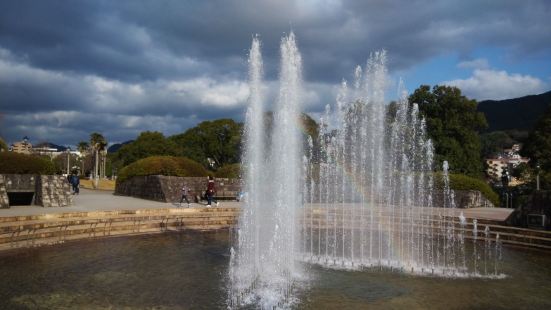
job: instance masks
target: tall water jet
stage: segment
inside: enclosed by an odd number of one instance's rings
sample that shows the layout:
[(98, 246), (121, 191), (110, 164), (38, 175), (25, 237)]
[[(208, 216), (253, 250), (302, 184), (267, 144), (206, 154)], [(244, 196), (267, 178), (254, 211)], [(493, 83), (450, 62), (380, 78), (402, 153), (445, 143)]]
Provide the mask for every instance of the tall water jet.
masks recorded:
[(320, 121), (319, 155), (310, 166), (318, 165), (319, 173), (308, 173), (309, 190), (317, 189), (326, 195), (315, 195), (305, 210), (302, 225), (305, 246), (300, 256), (307, 261), (329, 267), (353, 269), (368, 267), (384, 268), (412, 273), (457, 277), (484, 276), (495, 276), (487, 265), (497, 262), (492, 256), (491, 243), (497, 243), (488, 229), (484, 231), (484, 252), (480, 251), (475, 243), (475, 251), (483, 255), (484, 268), (482, 274), (477, 271), (477, 262), (467, 261), (465, 234), (468, 224), (456, 209), (453, 190), (451, 190), (447, 162), (443, 162), (442, 173), (436, 175), (432, 143), (427, 134), (425, 122), (416, 103), (410, 103), (401, 81), (399, 86), (397, 99), (392, 105), (387, 105), (384, 96), (387, 84), (386, 53), (382, 51), (371, 55), (365, 69), (355, 68), (353, 89), (349, 89), (345, 80), (337, 96), (334, 118), (338, 120), (334, 127), (325, 126), (324, 121), (332, 117), (327, 115)]
[(302, 188), (304, 181), (302, 165), (303, 152), (302, 147), (302, 138), (299, 128), (299, 122), (301, 110), (301, 79), (302, 61), (296, 43), (294, 33), (281, 39), (280, 89), (273, 116), (273, 123), (271, 137), (271, 144), (266, 143), (262, 89), (262, 64), (259, 39), (254, 37), (249, 58), (249, 78), (250, 94), (245, 127), (245, 145), (243, 159), (243, 170), (245, 177), (244, 187), (247, 194), (239, 224), (237, 251), (231, 251), (229, 301), (231, 308), (253, 303), (262, 308), (270, 308), (288, 304), (293, 298), (293, 284), (302, 277), (296, 261), (296, 254), (300, 239), (297, 235), (300, 231), (296, 230), (297, 215), (302, 205)]
[(243, 302), (246, 292), (252, 288), (258, 279), (262, 267), (261, 258), (261, 253), (265, 251), (266, 244), (260, 241), (261, 233), (262, 203), (261, 199), (264, 189), (262, 185), (262, 173), (265, 169), (264, 125), (262, 120), (264, 111), (262, 89), (263, 64), (261, 53), (261, 44), (259, 37), (254, 36), (249, 54), (249, 94), (244, 133), (244, 145), (242, 159), (242, 170), (244, 177), (243, 191), (247, 194), (243, 202), (244, 206), (239, 221), (241, 223), (238, 233), (237, 251), (231, 248), (230, 276), (229, 304), (235, 305)]
[[(499, 237), (487, 226), (481, 232), (475, 219), (470, 224), (462, 213), (457, 212), (447, 162), (435, 163), (434, 150), (418, 105), (410, 101), (401, 81), (396, 102), (388, 106), (385, 100), (387, 85), (386, 52), (372, 53), (364, 69), (356, 67), (351, 88), (344, 79), (333, 107), (327, 106), (319, 125), (319, 136), (309, 136), (304, 140), (299, 127), (302, 102), (302, 62), (293, 32), (281, 40), (280, 90), (274, 109), (271, 131), (266, 127), (262, 89), (262, 63), (259, 39), (254, 37), (249, 58), (249, 76), (250, 94), (245, 127), (245, 143), (243, 157), (244, 188), (247, 193), (239, 223), (238, 244), (231, 251), (229, 274), (229, 304), (232, 309), (247, 305), (268, 309), (289, 307), (293, 302), (297, 282), (304, 279), (299, 260), (328, 267), (352, 269), (375, 268), (419, 274), (452, 277), (501, 277), (498, 270), (501, 251)], [(466, 239), (474, 239), (473, 256), (466, 252)], [(441, 173), (434, 172), (441, 165)], [(472, 234), (465, 233), (472, 228)]]

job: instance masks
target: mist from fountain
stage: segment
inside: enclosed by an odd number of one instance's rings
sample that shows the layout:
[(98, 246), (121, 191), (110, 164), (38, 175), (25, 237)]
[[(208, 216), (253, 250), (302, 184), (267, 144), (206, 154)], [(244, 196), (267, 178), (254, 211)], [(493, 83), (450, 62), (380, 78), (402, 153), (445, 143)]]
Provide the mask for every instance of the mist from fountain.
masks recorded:
[(302, 61), (296, 44), (295, 35), (291, 33), (281, 40), (280, 90), (273, 117), (271, 144), (265, 142), (270, 138), (265, 134), (264, 113), (262, 86), (262, 63), (259, 38), (254, 37), (249, 57), (249, 74), (250, 94), (245, 126), (245, 147), (243, 155), (244, 189), (247, 194), (239, 222), (237, 251), (232, 250), (230, 266), (230, 290), (228, 303), (233, 307), (254, 303), (263, 308), (270, 309), (288, 304), (292, 301), (293, 286), (303, 275), (296, 259), (298, 249), (297, 212), (302, 206), (302, 201), (300, 187), (304, 180), (301, 161), (302, 155), (302, 136), (299, 129), (298, 121), (300, 117), (302, 96)]
[[(246, 116), (242, 166), (246, 196), (239, 221), (237, 242), (231, 252), (229, 273), (228, 304), (231, 309), (251, 305), (264, 309), (287, 308), (296, 300), (298, 283), (307, 280), (301, 261), (326, 267), (361, 270), (368, 268), (393, 270), (417, 274), (451, 277), (500, 277), (498, 268), (501, 249), (498, 234), (494, 240), (488, 226), (480, 232), (476, 219), (469, 224), (463, 213), (456, 213), (454, 193), (451, 189), (447, 162), (442, 163), (442, 173), (436, 175), (432, 143), (427, 134), (426, 125), (417, 104), (408, 102), (408, 97), (401, 82), (398, 91), (398, 100), (390, 105), (386, 104), (385, 93), (388, 87), (385, 50), (372, 54), (364, 68), (356, 67), (352, 88), (343, 80), (334, 106), (327, 105), (319, 124), (318, 137), (307, 136), (305, 141), (299, 129), (302, 103), (302, 62), (293, 32), (281, 39), (280, 87), (270, 130), (266, 123), (261, 44), (257, 37), (253, 38), (249, 59), (249, 105)], [(469, 249), (466, 240), (474, 240)]]
[[(331, 268), (357, 269), (372, 268), (383, 268), (411, 273), (452, 277), (490, 277), (499, 276), (497, 268), (488, 268), (487, 264), (498, 265), (498, 261), (492, 258), (492, 248), (499, 248), (498, 239), (493, 240), (488, 229), (484, 233), (484, 250), (477, 249), (480, 245), (474, 244), (475, 255), (471, 260), (468, 256), (465, 239), (478, 237), (475, 221), (474, 235), (468, 235), (468, 223), (462, 213), (458, 214), (448, 172), (448, 163), (443, 161), (441, 174), (434, 174), (433, 144), (427, 135), (425, 120), (420, 116), (418, 104), (408, 102), (407, 93), (400, 82), (397, 101), (390, 105), (386, 105), (385, 92), (387, 87), (386, 52), (382, 51), (371, 55), (364, 69), (357, 67), (354, 73), (354, 82), (351, 90), (345, 80), (341, 85), (334, 113), (329, 105), (319, 127), (319, 150), (307, 149), (307, 185), (304, 191), (309, 200), (303, 212), (301, 257), (305, 261)], [(477, 268), (477, 261), (482, 259), (484, 263), (483, 269)]]

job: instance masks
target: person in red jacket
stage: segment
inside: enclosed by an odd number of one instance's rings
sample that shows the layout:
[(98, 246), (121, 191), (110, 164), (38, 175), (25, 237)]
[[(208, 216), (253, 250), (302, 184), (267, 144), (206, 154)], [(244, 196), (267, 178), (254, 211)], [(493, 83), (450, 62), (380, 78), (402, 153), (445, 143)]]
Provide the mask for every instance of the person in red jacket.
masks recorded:
[(206, 193), (207, 203), (208, 201), (207, 207), (211, 207), (212, 202), (214, 201), (216, 204), (217, 207), (219, 204), (215, 198), (214, 199), (215, 192), (216, 194), (214, 179), (212, 176), (208, 176), (208, 181)]

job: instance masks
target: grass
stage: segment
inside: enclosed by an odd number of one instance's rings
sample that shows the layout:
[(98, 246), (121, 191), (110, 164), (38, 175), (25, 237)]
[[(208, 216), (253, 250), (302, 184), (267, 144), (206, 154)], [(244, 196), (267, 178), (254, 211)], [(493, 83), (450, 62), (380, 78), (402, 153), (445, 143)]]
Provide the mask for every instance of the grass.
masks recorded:
[[(97, 189), (102, 190), (115, 190), (115, 182), (114, 180), (100, 179), (98, 184), (98, 188)], [(85, 179), (81, 179), (80, 182), (81, 187), (88, 189), (95, 189), (94, 186), (94, 182), (93, 180)]]

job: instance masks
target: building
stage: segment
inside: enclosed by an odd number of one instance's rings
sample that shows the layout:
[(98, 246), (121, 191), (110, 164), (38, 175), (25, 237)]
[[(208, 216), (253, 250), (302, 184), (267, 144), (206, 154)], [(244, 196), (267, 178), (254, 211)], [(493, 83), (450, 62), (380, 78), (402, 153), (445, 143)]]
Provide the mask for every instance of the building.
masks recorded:
[(32, 145), (29, 141), (29, 137), (25, 136), (22, 141), (12, 144), (10, 150), (13, 152), (25, 154), (31, 154), (32, 152)]
[[(506, 172), (510, 172), (520, 164), (529, 162), (529, 158), (521, 157), (519, 153), (522, 146), (519, 144), (515, 144), (510, 148), (504, 149), (502, 154), (499, 155), (494, 158), (489, 158), (485, 160), (488, 167), (486, 172), (489, 177), (495, 182), (500, 182), (502, 175)], [(510, 186), (515, 186), (523, 183), (516, 178), (512, 177), (510, 181)]]
[(32, 150), (33, 153), (38, 155), (49, 156), (50, 158), (54, 158), (63, 153), (65, 152), (59, 152), (57, 148), (53, 148), (48, 146), (37, 146), (38, 147), (34, 147)]

